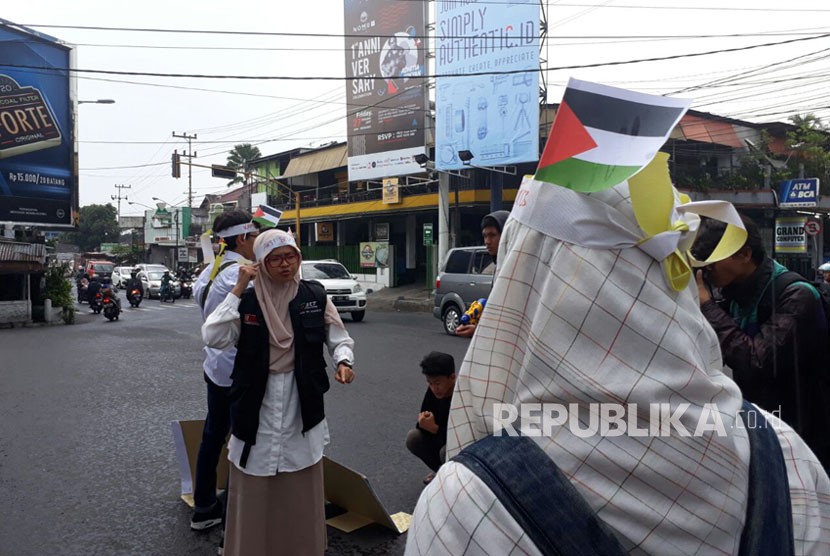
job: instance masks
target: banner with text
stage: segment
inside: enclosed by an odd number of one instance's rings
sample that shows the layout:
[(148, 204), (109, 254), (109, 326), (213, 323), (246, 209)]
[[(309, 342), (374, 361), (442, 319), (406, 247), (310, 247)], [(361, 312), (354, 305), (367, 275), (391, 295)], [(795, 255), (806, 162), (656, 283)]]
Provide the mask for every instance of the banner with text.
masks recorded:
[(390, 2), (386, 0), (345, 0), (345, 58), (347, 91), (348, 173), (350, 181), (372, 179), (423, 172), (422, 167), (413, 160), (414, 155), (425, 153), (426, 87), (425, 2)]
[[(78, 207), (78, 174), (74, 109), (73, 104), (75, 81), (69, 70), (74, 66), (73, 48), (53, 38), (18, 26), (0, 24), (0, 221), (52, 227), (69, 227), (74, 225)], [(45, 69), (32, 69), (13, 66), (29, 66)]]
[(473, 156), (472, 165), (494, 166), (539, 160), (539, 3), (535, 0), (515, 0), (511, 2), (475, 3), (446, 0), (436, 1), (436, 72), (436, 167), (444, 171), (464, 168), (458, 151), (470, 151)]
[(781, 217), (775, 219), (775, 228), (774, 249), (775, 253), (807, 253), (807, 238), (805, 229), (806, 217)]

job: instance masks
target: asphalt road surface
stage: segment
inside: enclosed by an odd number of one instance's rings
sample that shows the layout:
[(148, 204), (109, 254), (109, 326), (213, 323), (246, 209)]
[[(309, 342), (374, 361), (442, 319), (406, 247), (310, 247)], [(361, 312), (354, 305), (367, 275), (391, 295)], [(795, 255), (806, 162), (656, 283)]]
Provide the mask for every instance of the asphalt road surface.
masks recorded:
[[(214, 556), (220, 531), (192, 532), (189, 528), (190, 509), (180, 500), (180, 484), (170, 426), (172, 421), (205, 418), (205, 389), (201, 370), (200, 313), (193, 300), (179, 300), (174, 304), (145, 299), (137, 310), (126, 307), (119, 321), (111, 322), (80, 304), (77, 325), (0, 330), (0, 556), (175, 555)], [(370, 312), (363, 323), (352, 323), (348, 314), (343, 319), (356, 342), (356, 381), (347, 387), (334, 382), (325, 400), (332, 441), (325, 453), (335, 460), (366, 475), (389, 512), (412, 512), (423, 487), (421, 480), (429, 470), (405, 450), (405, 434), (414, 425), (426, 385), (417, 363), (430, 350), (447, 351), (460, 363), (469, 341), (445, 335), (438, 320), (425, 313)], [(407, 537), (373, 525), (347, 535), (329, 527), (329, 555), (402, 555)]]

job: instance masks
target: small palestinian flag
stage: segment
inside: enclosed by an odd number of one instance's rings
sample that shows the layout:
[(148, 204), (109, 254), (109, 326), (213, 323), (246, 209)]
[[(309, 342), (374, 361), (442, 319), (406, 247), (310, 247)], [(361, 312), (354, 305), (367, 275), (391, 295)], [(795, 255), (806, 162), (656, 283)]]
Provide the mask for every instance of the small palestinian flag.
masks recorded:
[(537, 180), (562, 186), (581, 192), (601, 191), (625, 181), (646, 166), (660, 149), (691, 103), (691, 99), (680, 99), (639, 93), (574, 79), (570, 79), (555, 119), (535, 176)]
[(282, 211), (273, 208), (267, 205), (260, 205), (253, 215), (253, 221), (258, 222), (263, 229), (272, 228), (277, 226), (282, 214)]

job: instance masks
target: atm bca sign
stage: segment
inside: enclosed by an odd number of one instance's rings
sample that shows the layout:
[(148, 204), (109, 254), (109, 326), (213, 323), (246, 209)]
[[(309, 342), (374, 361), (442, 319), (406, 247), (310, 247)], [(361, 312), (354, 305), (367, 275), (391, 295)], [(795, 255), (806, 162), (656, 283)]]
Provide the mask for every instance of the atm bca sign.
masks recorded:
[(779, 201), (778, 206), (782, 208), (799, 208), (816, 207), (819, 199), (819, 178), (808, 178), (806, 179), (797, 179), (784, 181), (779, 184)]

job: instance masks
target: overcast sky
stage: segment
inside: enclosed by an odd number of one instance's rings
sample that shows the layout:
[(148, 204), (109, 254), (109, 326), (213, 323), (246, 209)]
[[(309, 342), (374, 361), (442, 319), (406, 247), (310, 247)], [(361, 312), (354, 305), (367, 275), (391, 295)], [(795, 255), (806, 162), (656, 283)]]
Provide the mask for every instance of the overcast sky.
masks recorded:
[[(703, 0), (552, 0), (545, 2), (550, 29), (546, 49), (549, 102), (558, 102), (569, 76), (656, 94), (671, 94), (695, 99), (691, 109), (757, 122), (786, 121), (791, 114), (813, 112), (830, 122), (830, 96), (828, 86), (830, 34), (830, 5), (820, 0), (737, 0), (730, 2)], [(79, 105), (80, 205), (109, 202), (117, 184), (130, 184), (129, 200), (153, 206), (155, 196), (174, 204), (186, 202), (187, 180), (170, 178), (170, 154), (187, 147), (185, 141), (172, 137), (172, 132), (199, 134), (193, 145), (201, 165), (223, 163), (234, 143), (257, 143), (263, 155), (345, 139), (345, 83), (341, 81), (307, 81), (212, 79), (81, 74), (77, 82), (80, 100), (115, 99), (114, 105), (88, 104)], [(129, 3), (77, 0), (32, 0), (3, 3), (0, 17), (38, 30), (76, 45), (78, 69), (218, 75), (344, 77), (343, 1), (329, 0), (219, 2), (214, 0), (145, 1)], [(332, 37), (312, 37), (117, 31), (40, 27), (50, 25), (248, 32), (328, 34)], [(208, 169), (193, 168), (194, 206), (199, 204), (204, 194), (226, 191), (226, 181), (212, 178)], [(795, 40), (799, 42), (700, 56), (687, 55)], [(667, 61), (613, 65), (609, 63), (678, 55)], [(145, 208), (122, 201), (122, 214), (141, 214)], [(434, 3), (428, 3), (429, 19), (434, 20)], [(596, 67), (559, 68), (603, 64)]]

